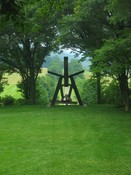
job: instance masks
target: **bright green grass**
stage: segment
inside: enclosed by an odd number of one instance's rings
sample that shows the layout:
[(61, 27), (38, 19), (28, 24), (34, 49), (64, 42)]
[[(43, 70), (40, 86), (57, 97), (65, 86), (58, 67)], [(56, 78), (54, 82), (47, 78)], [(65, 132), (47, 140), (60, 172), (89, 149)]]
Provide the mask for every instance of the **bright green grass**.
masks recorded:
[(107, 106), (78, 107), (74, 106), (63, 106), (48, 108), (50, 107), (36, 106), (19, 106), (15, 107), (10, 107), (0, 108), (0, 175), (131, 175), (131, 112), (126, 113), (122, 110)]
[(4, 90), (0, 95), (1, 97), (10, 96), (11, 96), (17, 99), (22, 98), (21, 92), (19, 91), (18, 90), (17, 86), (14, 84), (10, 84), (6, 86), (5, 86)]
[[(5, 73), (4, 77), (7, 79), (8, 85), (5, 85), (4, 90), (1, 94), (0, 92), (0, 97), (3, 97), (11, 95), (12, 96), (16, 99), (22, 98), (21, 92), (19, 92), (17, 87), (16, 84), (21, 81), (21, 78), (19, 74), (17, 73), (10, 74), (6, 73)], [(45, 76), (47, 74), (47, 70), (46, 68), (42, 68), (41, 71), (41, 73), (39, 73), (39, 76)]]

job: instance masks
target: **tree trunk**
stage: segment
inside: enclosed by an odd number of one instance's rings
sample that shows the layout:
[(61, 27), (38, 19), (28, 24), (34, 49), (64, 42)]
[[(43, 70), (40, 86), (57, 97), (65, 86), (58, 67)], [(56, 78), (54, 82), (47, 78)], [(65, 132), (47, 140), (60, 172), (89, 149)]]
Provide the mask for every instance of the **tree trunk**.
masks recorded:
[(36, 104), (36, 84), (35, 77), (32, 75), (30, 78), (30, 96), (31, 104)]
[(27, 78), (24, 83), (24, 92), (25, 100), (28, 101), (29, 101), (30, 97), (29, 84), (29, 79)]
[(34, 76), (34, 72), (32, 71), (31, 73), (31, 70), (28, 76), (26, 74), (26, 79), (23, 79), (23, 84), (24, 96), (27, 103), (32, 104), (36, 104), (36, 81)]
[(96, 74), (97, 82), (97, 104), (101, 104), (101, 77), (100, 73), (98, 73)]
[(129, 109), (129, 91), (128, 82), (128, 78), (126, 74), (124, 73), (120, 75), (119, 75), (118, 79), (121, 93), (122, 94), (123, 102), (125, 107), (125, 111), (128, 111)]

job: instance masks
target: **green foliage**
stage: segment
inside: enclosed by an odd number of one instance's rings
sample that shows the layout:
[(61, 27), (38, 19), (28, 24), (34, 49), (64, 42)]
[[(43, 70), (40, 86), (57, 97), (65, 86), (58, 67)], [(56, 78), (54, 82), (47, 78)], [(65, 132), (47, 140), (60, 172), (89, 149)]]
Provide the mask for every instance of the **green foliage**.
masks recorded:
[(25, 100), (22, 98), (18, 98), (20, 99), (15, 99), (15, 104), (18, 105), (22, 105), (26, 104)]
[(3, 106), (14, 105), (15, 103), (15, 98), (9, 95), (1, 98), (1, 103)]
[(87, 55), (91, 55), (91, 52), (95, 49), (100, 47), (103, 42), (103, 38), (104, 40), (106, 38), (108, 34), (108, 30), (105, 30), (107, 13), (105, 11), (105, 2), (104, 0), (100, 1), (96, 0), (92, 1), (88, 0), (79, 0), (72, 4), (74, 5), (72, 8), (72, 14), (65, 15), (61, 23), (60, 34), (60, 39), (61, 43), (65, 45), (67, 47), (77, 48), (84, 52)]
[(25, 97), (27, 97), (27, 101), (30, 98), (31, 103), (35, 104), (36, 101), (35, 96), (35, 88), (36, 80), (42, 65), (46, 56), (55, 48), (56, 44), (56, 39), (58, 34), (57, 27), (58, 21), (61, 17), (60, 13), (61, 9), (59, 7), (59, 1), (61, 5), (61, 0), (55, 1), (49, 1), (45, 0), (35, 1), (31, 0), (26, 2), (22, 7), (23, 14), (20, 18), (22, 25), (18, 26), (14, 25), (13, 21), (11, 20), (8, 22), (5, 29), (0, 36), (1, 41), (2, 39), (2, 44), (0, 61), (1, 61), (11, 66), (13, 70), (18, 72), (22, 78), (24, 89)]
[(127, 111), (130, 105), (129, 104), (129, 95), (128, 78), (130, 77), (131, 65), (131, 48), (130, 50), (131, 42), (131, 31), (127, 30), (122, 32), (124, 33), (122, 35), (117, 38), (108, 39), (101, 48), (95, 51), (94, 54), (94, 58), (92, 61), (92, 65), (94, 73), (99, 71), (100, 72), (103, 74), (107, 74), (108, 75), (116, 78), (119, 82), (119, 88), (120, 88), (123, 100), (123, 104), (125, 105), (125, 110)]
[(97, 95), (96, 90), (96, 80), (94, 79), (89, 79), (91, 80), (86, 80), (86, 82), (84, 83), (82, 95), (83, 101), (85, 104), (96, 104)]
[(107, 7), (108, 11), (110, 11), (111, 14), (109, 15), (111, 15), (110, 18), (111, 23), (115, 24), (119, 23), (120, 24), (128, 25), (131, 19), (130, 16), (131, 18), (130, 8), (131, 0), (109, 0), (108, 3)]
[[(110, 80), (109, 77), (107, 79), (103, 78), (101, 81), (101, 99), (103, 104), (111, 104), (117, 107), (119, 107), (123, 106), (123, 103), (121, 94), (119, 86), (118, 81), (114, 80)], [(96, 104), (97, 102), (97, 82), (96, 78), (93, 78), (93, 77), (89, 79), (88, 80), (79, 78), (76, 79), (76, 83), (81, 97), (84, 104)]]
[(124, 69), (125, 70), (129, 71), (131, 68), (131, 51), (130, 47), (131, 43), (131, 32), (130, 35), (126, 36), (126, 38), (123, 38), (125, 35), (123, 37), (116, 39), (111, 39), (105, 42), (105, 43), (101, 49), (95, 51), (94, 58), (92, 61), (94, 68), (94, 69), (99, 70), (102, 72), (108, 73), (108, 74), (112, 75), (116, 75), (122, 73)]
[[(69, 74), (72, 74), (83, 70), (83, 68), (81, 62), (77, 61), (79, 60), (73, 59), (69, 62), (69, 68), (68, 66)], [(81, 74), (79, 75), (76, 76), (79, 77), (83, 78), (83, 74)]]
[(49, 102), (52, 98), (55, 90), (56, 82), (54, 78), (50, 76), (46, 75), (48, 76), (38, 77), (36, 86), (37, 92), (37, 99), (38, 103), (46, 104), (50, 103)]
[(119, 107), (123, 106), (123, 103), (121, 94), (118, 82), (116, 80), (112, 80), (111, 82), (107, 80), (103, 82), (102, 85), (102, 99), (104, 103), (108, 104), (112, 104)]
[(63, 63), (61, 59), (59, 58), (54, 58), (54, 61), (53, 59), (49, 67), (48, 66), (48, 70), (56, 73), (62, 74), (63, 67)]
[(3, 92), (4, 88), (4, 87), (7, 83), (6, 78), (5, 79), (4, 74), (7, 70), (6, 66), (1, 62), (0, 65), (0, 93)]
[[(94, 74), (101, 73), (101, 75), (107, 74), (118, 78), (121, 82), (119, 85), (125, 84), (126, 85), (120, 88), (125, 90), (122, 92), (124, 101), (128, 101), (128, 94), (128, 85), (127, 78), (130, 76), (129, 73), (131, 69), (131, 48), (130, 50), (131, 42), (131, 6), (130, 8), (131, 0), (107, 0), (109, 1), (101, 0), (78, 0), (73, 3), (72, 12), (64, 16), (61, 23), (60, 38), (61, 43), (68, 47), (78, 48), (84, 52), (85, 56), (92, 56), (92, 65), (93, 69), (92, 70)], [(125, 76), (125, 79), (121, 78)]]
[(79, 78), (77, 80), (76, 78), (76, 83), (81, 96), (82, 100), (84, 104), (96, 104), (97, 99), (96, 88), (96, 79), (94, 79), (92, 78), (87, 80)]
[(23, 14), (21, 14), (21, 10), (23, 6), (24, 2), (24, 0), (15, 0), (9, 1), (1, 0), (0, 5), (0, 11), (1, 19), (3, 20), (10, 21), (8, 20), (13, 20), (15, 24), (17, 22), (19, 21), (17, 20), (21, 18), (19, 17)]
[(7, 81), (6, 80), (2, 78), (0, 81), (0, 93), (4, 91), (4, 87), (7, 83)]

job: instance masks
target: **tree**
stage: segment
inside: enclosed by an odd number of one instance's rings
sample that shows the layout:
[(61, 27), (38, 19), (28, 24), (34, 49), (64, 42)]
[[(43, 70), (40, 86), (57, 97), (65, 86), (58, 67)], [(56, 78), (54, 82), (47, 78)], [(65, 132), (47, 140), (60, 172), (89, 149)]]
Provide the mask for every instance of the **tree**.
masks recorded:
[(131, 27), (131, 0), (109, 0), (108, 2), (107, 9), (110, 13), (110, 20), (112, 24), (118, 24), (122, 26), (124, 25), (126, 27)]
[(114, 0), (116, 1), (110, 0), (107, 5), (106, 7), (109, 12), (110, 16), (109, 17), (109, 23), (111, 26), (113, 35), (112, 36), (111, 34), (109, 39), (105, 41), (104, 45), (97, 51), (95, 53), (94, 65), (99, 69), (100, 67), (100, 71), (103, 71), (111, 75), (116, 77), (119, 83), (119, 85), (125, 108), (125, 111), (128, 111), (129, 105), (129, 89), (128, 80), (130, 76), (131, 66), (131, 53), (130, 48), (131, 42), (131, 1), (126, 0), (126, 1), (120, 0), (122, 1)]
[(12, 21), (8, 23), (6, 33), (4, 31), (4, 34), (0, 37), (4, 38), (4, 48), (2, 48), (2, 52), (0, 58), (5, 63), (10, 65), (16, 71), (21, 75), (23, 84), (25, 99), (29, 101), (33, 104), (37, 103), (36, 102), (36, 80), (41, 67), (44, 61), (45, 55), (46, 57), (53, 48), (55, 44), (55, 40), (57, 36), (57, 20), (55, 19), (59, 19), (57, 15), (59, 14), (59, 7), (58, 2), (60, 1), (53, 1), (41, 0), (38, 2), (32, 0), (27, 3), (24, 6), (22, 10), (24, 13), (22, 24), (22, 26), (13, 26)]
[[(127, 1), (122, 0), (118, 1), (119, 0), (107, 0), (109, 1), (101, 0), (93, 0), (95, 1), (87, 0), (77, 0), (74, 4), (74, 13), (64, 17), (62, 23), (63, 29), (61, 33), (61, 38), (62, 43), (69, 47), (70, 46), (74, 48), (78, 48), (85, 53), (86, 57), (88, 55), (92, 57), (92, 60), (94, 60), (94, 54), (93, 54), (97, 48), (98, 49), (102, 48), (103, 44), (104, 44), (105, 40), (111, 39), (114, 40), (114, 45), (119, 46), (118, 48), (125, 49), (126, 45), (124, 45), (125, 44), (125, 40), (128, 35), (130, 35), (131, 23), (131, 8), (130, 4), (131, 4), (130, 0), (125, 0)], [(96, 67), (95, 72), (97, 76), (97, 80), (98, 102), (100, 101), (100, 80), (101, 72), (103, 73), (100, 68), (99, 65), (100, 65), (99, 58), (94, 61), (93, 66)], [(112, 48), (110, 51), (112, 53), (112, 57), (117, 63), (120, 67), (122, 63), (123, 62), (115, 60), (119, 57), (118, 56), (122, 57)], [(121, 79), (121, 84), (123, 84), (128, 81), (127, 80), (127, 76), (122, 76)], [(124, 61), (126, 56), (127, 58), (127, 54), (124, 50), (125, 54), (125, 57), (122, 53), (123, 59)], [(123, 70), (121, 69), (121, 75), (123, 74)], [(123, 47), (124, 48), (121, 47), (121, 43), (123, 43)], [(130, 57), (128, 53), (128, 61)], [(128, 63), (130, 67), (130, 62), (128, 62)], [(111, 72), (113, 70), (109, 68)], [(108, 52), (107, 50), (107, 54), (108, 56)], [(108, 71), (108, 67), (106, 67), (107, 69)], [(110, 58), (107, 61), (108, 62)], [(124, 70), (127, 71), (127, 69)], [(107, 43), (106, 46), (107, 48)], [(101, 52), (103, 51), (102, 49)], [(121, 50), (120, 53), (122, 52)]]
[[(100, 48), (103, 43), (103, 40), (109, 36), (110, 32), (110, 28), (109, 24), (107, 27), (107, 17), (108, 15), (106, 10), (105, 12), (105, 6), (106, 4), (104, 0), (97, 0), (93, 1), (89, 0), (80, 1), (82, 0), (78, 0), (72, 5), (74, 5), (73, 9), (73, 13), (64, 16), (63, 21), (62, 19), (61, 26), (62, 30), (60, 30), (60, 39), (61, 43), (65, 45), (65, 47), (70, 47), (73, 49), (78, 49), (83, 53), (84, 53), (85, 58), (88, 56), (92, 57), (93, 55), (93, 51), (96, 49)], [(99, 72), (96, 73), (97, 81), (97, 97), (98, 103), (101, 103), (101, 91), (100, 82), (101, 76)]]
[[(95, 55), (94, 57), (93, 64), (95, 64), (95, 68), (101, 70), (101, 72), (103, 72), (111, 76), (116, 78), (118, 80), (120, 89), (125, 107), (125, 111), (128, 111), (129, 107), (129, 93), (128, 80), (130, 76), (131, 66), (131, 48), (130, 50), (131, 42), (131, 32), (129, 36), (128, 34), (128, 38), (124, 38), (113, 39), (107, 40), (101, 49), (95, 51)], [(96, 65), (97, 62), (97, 67)]]
[(1, 0), (0, 3), (0, 12), (1, 16), (6, 18), (7, 19), (12, 18), (14, 19), (20, 14), (20, 10), (24, 2), (24, 0), (10, 0), (12, 1), (8, 0)]
[(107, 31), (103, 30), (103, 26), (106, 25), (106, 19), (107, 15), (105, 11), (104, 10), (105, 5), (104, 0), (100, 1), (96, 1), (85, 0), (83, 1), (79, 0), (74, 3), (73, 12), (73, 13), (64, 16), (60, 26), (60, 40), (62, 45), (63, 43), (66, 47), (70, 47), (73, 49), (79, 49), (82, 53), (83, 51), (86, 55), (90, 55), (94, 49), (99, 48), (103, 42), (107, 34)]
[[(0, 3), (0, 52), (2, 52), (5, 48), (4, 43), (5, 45), (5, 37), (4, 39), (3, 35), (5, 32), (7, 24), (11, 18), (12, 19), (16, 22), (17, 15), (18, 16), (19, 16), (21, 5), (22, 7), (23, 1), (17, 1), (13, 0), (11, 1), (5, 0), (1, 0)], [(3, 78), (4, 73), (8, 71), (10, 71), (10, 66), (5, 65), (3, 62), (3, 61), (0, 60), (0, 92), (2, 92), (4, 88), (4, 85), (8, 82), (6, 82), (5, 78)]]

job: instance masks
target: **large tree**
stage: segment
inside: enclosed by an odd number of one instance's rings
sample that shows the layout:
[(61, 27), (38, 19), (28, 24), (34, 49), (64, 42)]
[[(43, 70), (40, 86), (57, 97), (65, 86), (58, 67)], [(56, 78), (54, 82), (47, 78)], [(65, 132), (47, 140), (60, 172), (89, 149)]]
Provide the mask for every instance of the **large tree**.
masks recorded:
[[(69, 14), (64, 16), (62, 21), (61, 24), (60, 40), (62, 44), (66, 47), (71, 47), (72, 49), (76, 49), (83, 53), (85, 57), (90, 56), (92, 57), (92, 54), (94, 50), (100, 48), (103, 43), (103, 39), (107, 38), (110, 34), (111, 33), (109, 24), (108, 26), (107, 24), (107, 20), (108, 14), (106, 10), (105, 12), (105, 6), (106, 4), (104, 0), (93, 0), (95, 1), (87, 0), (78, 0), (74, 2), (73, 3), (73, 12)], [(97, 102), (101, 104), (101, 93), (100, 80), (100, 76), (101, 76), (99, 72), (96, 73), (97, 81)]]
[(10, 19), (6, 26), (6, 30), (1, 37), (3, 41), (3, 46), (2, 44), (0, 59), (7, 64), (8, 64), (20, 74), (22, 78), (25, 99), (29, 101), (34, 104), (36, 103), (36, 80), (41, 67), (44, 61), (44, 59), (54, 47), (55, 43), (55, 40), (57, 36), (57, 22), (59, 18), (60, 2), (62, 2), (58, 0), (50, 1), (45, 0), (35, 1), (31, 0), (26, 3), (21, 10), (24, 15), (21, 20), (22, 20), (20, 25), (14, 25)]
[(118, 81), (119, 85), (125, 108), (125, 111), (128, 111), (129, 107), (129, 92), (128, 79), (130, 78), (131, 68), (131, 48), (130, 50), (131, 42), (131, 32), (129, 36), (128, 34), (128, 38), (124, 38), (113, 39), (107, 40), (103, 46), (99, 49), (95, 51), (94, 56), (93, 62), (92, 66), (94, 67), (94, 71), (97, 71), (98, 69), (104, 74), (106, 74), (111, 77), (116, 79)]
[(108, 2), (107, 9), (110, 13), (109, 22), (110, 25), (111, 23), (113, 33), (108, 40), (106, 40), (104, 44), (99, 50), (95, 51), (95, 57), (93, 61), (93, 64), (96, 68), (96, 70), (99, 69), (104, 72), (108, 73), (108, 75), (111, 75), (118, 79), (120, 90), (122, 95), (125, 108), (127, 112), (130, 106), (129, 99), (130, 94), (129, 91), (128, 79), (130, 78), (131, 66), (131, 1), (127, 0), (123, 1), (124, 0), (118, 1), (119, 0), (112, 1), (114, 0), (109, 0)]
[[(74, 13), (67, 15), (63, 18), (62, 25), (63, 28), (61, 34), (61, 39), (62, 43), (69, 47), (78, 48), (85, 53), (86, 56), (90, 55), (94, 61), (94, 53), (96, 49), (101, 49), (105, 41), (106, 40), (110, 39), (114, 40), (114, 45), (119, 45), (117, 52), (119, 47), (120, 50), (122, 44), (124, 50), (127, 46), (125, 42), (130, 33), (131, 27), (131, 0), (106, 0), (108, 1), (102, 0), (93, 0), (95, 1), (87, 0), (77, 0), (74, 4)], [(130, 57), (129, 53), (123, 52), (125, 53), (120, 55), (121, 51), (118, 53), (114, 50), (114, 46), (110, 51), (112, 54), (113, 61), (117, 63), (119, 67), (122, 67), (123, 62), (119, 61), (117, 60), (119, 56), (124, 60), (124, 62), (128, 62), (128, 66), (131, 66), (129, 61)], [(100, 63), (98, 57), (93, 65), (94, 67), (98, 66), (95, 72), (97, 76), (98, 84), (100, 85), (100, 75), (101, 71), (103, 73), (100, 68)], [(126, 82), (128, 85), (127, 76), (126, 74), (124, 80), (122, 76), (120, 86)], [(98, 93), (100, 96), (100, 86), (97, 87)], [(105, 58), (105, 62), (108, 61), (107, 56)], [(123, 98), (124, 100), (124, 93), (121, 91)], [(123, 70), (121, 68), (121, 74), (123, 74)], [(126, 73), (129, 70), (125, 69)], [(112, 73), (117, 73), (113, 71)], [(108, 55), (108, 52), (105, 54)], [(107, 67), (107, 69), (111, 69)], [(104, 48), (101, 52), (104, 50)], [(106, 45), (107, 47), (107, 42)], [(127, 57), (128, 54), (128, 59)], [(119, 74), (120, 76), (120, 71)]]
[(130, 1), (126, 0), (127, 1), (120, 0), (122, 1), (114, 0), (116, 1), (110, 0), (109, 0), (106, 6), (106, 10), (110, 13), (109, 14), (108, 22), (111, 27), (112, 31), (112, 35), (106, 40), (104, 44), (100, 49), (95, 52), (95, 57), (93, 61), (93, 65), (95, 68), (95, 70), (99, 70), (108, 73), (108, 75), (111, 75), (117, 78), (123, 99), (124, 104), (125, 106), (125, 110), (127, 111), (129, 107), (129, 94), (128, 79), (130, 75), (131, 63), (131, 59), (130, 61), (131, 55), (130, 48), (131, 42), (130, 44), (131, 37), (130, 39), (131, 33), (131, 5)]

